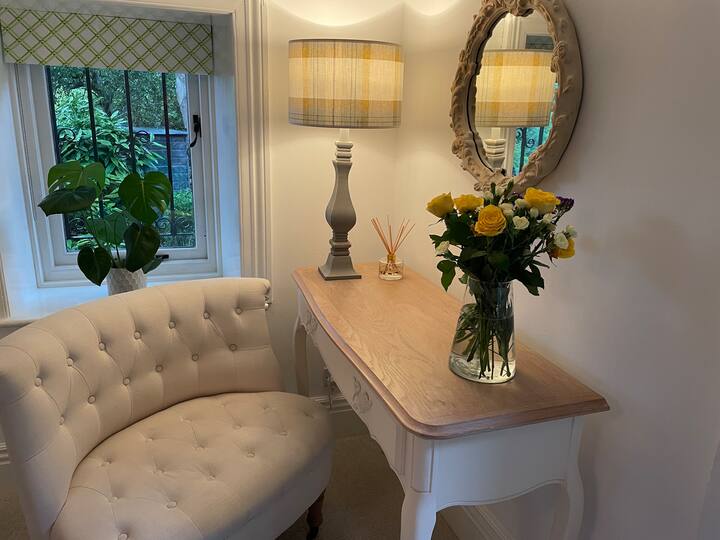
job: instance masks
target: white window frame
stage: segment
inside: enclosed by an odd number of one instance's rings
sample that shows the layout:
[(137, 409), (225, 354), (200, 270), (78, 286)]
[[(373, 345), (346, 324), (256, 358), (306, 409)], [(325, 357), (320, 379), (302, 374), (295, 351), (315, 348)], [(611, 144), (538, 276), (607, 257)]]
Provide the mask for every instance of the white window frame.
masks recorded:
[[(24, 141), (26, 198), (38, 287), (77, 285), (87, 285), (87, 280), (77, 267), (76, 255), (65, 250), (65, 236), (62, 216), (46, 217), (37, 205), (47, 194), (46, 173), (56, 163), (53, 140), (45, 66), (15, 65), (16, 112), (22, 132), (18, 138)], [(202, 119), (204, 136), (198, 138), (198, 143), (192, 150), (191, 160), (193, 184), (193, 199), (195, 216), (196, 248), (159, 249), (159, 254), (166, 254), (170, 257), (148, 276), (150, 281), (170, 281), (180, 278), (214, 277), (220, 275), (219, 246), (216, 154), (213, 145), (214, 124), (213, 83), (212, 76), (192, 75), (187, 77), (189, 118), (198, 113)]]

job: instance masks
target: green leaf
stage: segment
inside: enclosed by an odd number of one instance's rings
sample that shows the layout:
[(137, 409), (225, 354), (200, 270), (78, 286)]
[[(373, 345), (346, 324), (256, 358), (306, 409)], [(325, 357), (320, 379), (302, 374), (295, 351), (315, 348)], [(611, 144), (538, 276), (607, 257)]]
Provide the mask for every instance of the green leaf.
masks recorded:
[(147, 274), (158, 267), (159, 267), (163, 260), (160, 256), (155, 256), (151, 261), (142, 267), (143, 273)]
[(443, 260), (438, 263), (437, 267), (442, 273), (441, 279), (441, 283), (445, 290), (447, 291), (453, 280), (456, 274), (456, 266), (454, 262), (449, 260)]
[(150, 225), (162, 216), (169, 203), (172, 187), (167, 177), (159, 172), (150, 172), (143, 178), (136, 173), (129, 174), (121, 183), (118, 192), (121, 199), (130, 214), (143, 223)]
[(74, 189), (60, 188), (54, 190), (41, 201), (38, 206), (42, 209), (46, 216), (76, 212), (76, 211), (88, 209), (97, 197), (97, 192), (95, 188), (82, 186)]
[(105, 169), (102, 163), (95, 162), (88, 165), (83, 169), (79, 179), (80, 185), (87, 186), (96, 186), (99, 192), (105, 187)]
[(487, 255), (487, 252), (483, 250), (479, 250), (474, 248), (464, 248), (460, 255), (460, 261), (465, 262), (474, 259), (484, 257)]
[(544, 280), (540, 274), (538, 268), (538, 272), (523, 270), (518, 274), (517, 278), (527, 289), (532, 295), (538, 296), (539, 294), (538, 288), (544, 288)]
[(489, 263), (496, 269), (502, 271), (508, 271), (510, 264), (510, 260), (507, 254), (498, 251), (489, 253), (488, 258)]
[(127, 229), (124, 234), (124, 239), (127, 251), (126, 262), (125, 266), (128, 271), (134, 272), (142, 268), (153, 260), (161, 243), (160, 234), (151, 226), (133, 223)]
[(88, 279), (96, 285), (100, 286), (112, 267), (112, 259), (108, 252), (103, 248), (98, 247), (94, 249), (86, 246), (81, 249), (78, 254), (77, 260), (79, 268)]
[(91, 219), (87, 220), (87, 226), (90, 233), (102, 242), (116, 246), (121, 245), (124, 239), (123, 235), (128, 226), (128, 221), (123, 213), (117, 212), (103, 219)]
[(90, 187), (95, 188), (99, 193), (105, 185), (105, 169), (103, 164), (96, 162), (83, 167), (79, 161), (69, 161), (53, 166), (48, 173), (48, 187), (50, 192), (60, 189), (75, 189), (79, 187)]
[(69, 161), (67, 162), (58, 164), (50, 168), (48, 172), (48, 188), (51, 193), (54, 189), (66, 188), (73, 189), (79, 186), (79, 181), (83, 168), (79, 161)]

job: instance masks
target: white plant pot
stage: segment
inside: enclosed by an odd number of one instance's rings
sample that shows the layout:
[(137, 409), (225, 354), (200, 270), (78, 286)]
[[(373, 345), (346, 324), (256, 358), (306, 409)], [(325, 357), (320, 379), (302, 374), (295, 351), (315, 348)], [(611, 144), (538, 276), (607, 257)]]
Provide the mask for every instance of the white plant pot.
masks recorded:
[(141, 289), (146, 287), (146, 277), (143, 271), (139, 270), (135, 272), (130, 272), (123, 268), (112, 268), (106, 278), (106, 282), (109, 296), (130, 291)]

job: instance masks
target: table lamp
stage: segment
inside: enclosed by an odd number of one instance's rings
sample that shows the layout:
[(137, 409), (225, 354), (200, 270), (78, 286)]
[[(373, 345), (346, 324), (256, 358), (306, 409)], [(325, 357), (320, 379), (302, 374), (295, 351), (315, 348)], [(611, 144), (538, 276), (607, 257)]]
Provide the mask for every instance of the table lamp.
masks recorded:
[[(552, 52), (539, 50), (488, 50), (483, 53), (481, 66), (476, 79), (476, 106), (475, 127), (510, 128), (543, 127), (549, 123), (554, 101), (556, 74), (551, 71)], [(490, 167), (494, 169), (502, 168), (506, 153), (506, 138), (487, 138), (483, 140)]]
[(400, 126), (403, 75), (404, 66), (401, 47), (397, 44), (373, 41), (332, 39), (303, 39), (289, 41), (289, 122), (296, 125), (340, 128), (333, 165), (335, 169), (335, 186), (326, 210), (326, 219), (332, 230), (331, 247), (326, 263), (318, 268), (325, 280), (361, 278), (360, 274), (354, 269), (350, 254), (349, 232), (356, 223), (356, 215), (351, 200), (348, 183), (353, 144), (349, 139), (349, 128), (393, 128)]

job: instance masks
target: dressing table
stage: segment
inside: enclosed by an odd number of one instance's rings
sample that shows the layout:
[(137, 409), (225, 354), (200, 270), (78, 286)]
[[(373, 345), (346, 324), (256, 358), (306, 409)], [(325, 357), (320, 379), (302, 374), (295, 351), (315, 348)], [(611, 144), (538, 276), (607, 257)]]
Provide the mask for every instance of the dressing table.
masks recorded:
[(518, 375), (510, 382), (499, 385), (478, 384), (461, 379), (450, 372), (446, 363), (461, 303), (433, 283), (409, 269), (401, 282), (379, 281), (375, 264), (357, 265), (363, 279), (325, 282), (315, 267), (295, 270), (293, 277), (298, 289), (298, 316), (295, 329), (296, 366), (300, 393), (308, 394), (306, 338), (310, 336), (337, 385), (383, 451), (393, 471), (397, 474), (405, 493), (401, 523), (401, 540), (430, 540), (438, 511), (449, 506), (488, 504), (519, 496), (546, 484), (560, 483), (566, 495), (553, 525), (553, 538), (577, 539), (583, 511), (583, 490), (577, 462), (583, 415), (609, 410), (605, 399), (543, 357), (523, 346), (518, 351)]

